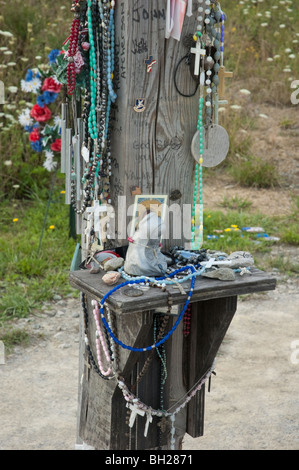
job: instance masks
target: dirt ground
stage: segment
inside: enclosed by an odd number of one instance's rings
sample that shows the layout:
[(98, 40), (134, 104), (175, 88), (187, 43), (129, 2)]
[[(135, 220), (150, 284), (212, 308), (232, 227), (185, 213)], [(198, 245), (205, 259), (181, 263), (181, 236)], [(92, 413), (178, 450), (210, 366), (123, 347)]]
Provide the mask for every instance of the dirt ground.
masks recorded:
[[(249, 296), (239, 299), (238, 309), (217, 357), (216, 376), (212, 382), (212, 389), (206, 398), (205, 435), (195, 440), (186, 434), (183, 445), (185, 450), (299, 450), (299, 292), (298, 279), (284, 277), (277, 270), (272, 273), (278, 280), (277, 289), (272, 292)], [(16, 325), (29, 331), (31, 338), (30, 346), (17, 347), (0, 368), (0, 450), (74, 450), (76, 445), (79, 340), (78, 335), (81, 311), (79, 299), (58, 299), (44, 306), (43, 310), (27, 319), (19, 320)], [(258, 210), (268, 215), (290, 213), (292, 209), (292, 197), (298, 193), (299, 183), (298, 131), (296, 126), (286, 132), (280, 126), (281, 121), (295, 122), (297, 109), (254, 108), (260, 121), (259, 132), (254, 135), (254, 146), (257, 153), (277, 163), (282, 179), (288, 176), (280, 189), (269, 190), (242, 189), (227, 177), (215, 177), (206, 183), (204, 199), (208, 208), (215, 209), (224, 198), (240, 197), (252, 202), (252, 211)], [(277, 252), (284, 250), (286, 255), (299, 261), (299, 250), (274, 247)], [(258, 114), (266, 114), (268, 118), (262, 117)]]

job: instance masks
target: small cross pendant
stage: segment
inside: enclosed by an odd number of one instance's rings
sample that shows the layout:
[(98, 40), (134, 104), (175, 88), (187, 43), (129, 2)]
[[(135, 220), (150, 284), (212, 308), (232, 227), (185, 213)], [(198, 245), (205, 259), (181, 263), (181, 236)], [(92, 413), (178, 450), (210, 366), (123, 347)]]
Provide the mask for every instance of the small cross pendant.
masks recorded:
[(195, 65), (194, 74), (195, 76), (199, 76), (200, 68), (200, 61), (202, 56), (203, 58), (206, 54), (206, 50), (201, 48), (201, 45), (199, 40), (197, 40), (196, 45), (196, 47), (191, 48), (191, 53), (194, 54), (195, 54)]
[(131, 404), (129, 404), (128, 407), (131, 411), (131, 413), (129, 422), (129, 426), (131, 429), (134, 425), (137, 415), (144, 416), (146, 412), (140, 409), (135, 405)]
[(147, 437), (148, 434), (149, 424), (152, 423), (153, 419), (152, 415), (150, 411), (149, 411), (145, 414), (147, 415), (145, 428), (144, 433), (144, 437)]

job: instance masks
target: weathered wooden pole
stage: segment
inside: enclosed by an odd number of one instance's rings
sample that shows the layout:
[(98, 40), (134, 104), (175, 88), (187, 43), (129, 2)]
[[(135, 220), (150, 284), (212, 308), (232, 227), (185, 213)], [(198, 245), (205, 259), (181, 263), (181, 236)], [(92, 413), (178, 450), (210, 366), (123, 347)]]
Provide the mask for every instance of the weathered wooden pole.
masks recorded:
[[(191, 141), (196, 130), (198, 106), (198, 95), (188, 99), (179, 94), (175, 86), (175, 72), (181, 60), (189, 51), (183, 40), (185, 36), (193, 32), (196, 22), (195, 16), (185, 19), (182, 34), (182, 42), (171, 38), (165, 40), (166, 20), (166, 3), (156, 0), (137, 1), (133, 2), (117, 2), (116, 11), (116, 57), (115, 84), (118, 97), (115, 106), (113, 121), (112, 143), (113, 171), (111, 191), (112, 201), (117, 206), (119, 196), (125, 196), (126, 208), (130, 207), (134, 202), (136, 187), (142, 194), (169, 195), (168, 204), (176, 204), (175, 208), (183, 213), (184, 204), (190, 204), (192, 199), (194, 163), (191, 153)], [(195, 89), (196, 83), (192, 77), (191, 68), (184, 63), (178, 68), (177, 77), (181, 89), (188, 95)], [(117, 228), (116, 246), (127, 244), (127, 235), (124, 230), (127, 226), (130, 219)], [(174, 243), (184, 243), (183, 226), (180, 233), (173, 234), (173, 227), (170, 227), (169, 239), (165, 241), (166, 247)], [(186, 227), (192, 227), (189, 214), (189, 225), (186, 219)], [(151, 58), (153, 63), (151, 67), (147, 65)], [(139, 110), (135, 107), (138, 100), (140, 104)]]

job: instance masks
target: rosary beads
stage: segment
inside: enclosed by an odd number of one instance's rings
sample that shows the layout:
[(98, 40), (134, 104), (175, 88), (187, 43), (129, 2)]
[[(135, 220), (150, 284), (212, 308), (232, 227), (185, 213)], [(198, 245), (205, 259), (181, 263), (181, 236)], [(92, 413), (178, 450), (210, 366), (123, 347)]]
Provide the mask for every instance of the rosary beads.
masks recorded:
[[(114, 13), (115, 1), (104, 1), (86, 0), (84, 7), (76, 0), (75, 9), (75, 19), (71, 29), (70, 52), (70, 62), (68, 75), (69, 91), (73, 92), (74, 72), (73, 56), (77, 50), (81, 51), (85, 58), (84, 68), (85, 84), (85, 93), (83, 111), (83, 119), (85, 130), (83, 141), (82, 154), (86, 162), (82, 180), (84, 196), (79, 209), (77, 203), (76, 191), (77, 185), (76, 180), (77, 176), (73, 168), (71, 186), (71, 202), (77, 215), (83, 214), (93, 201), (99, 198), (102, 203), (111, 203), (109, 185), (112, 168), (111, 163), (111, 131), (110, 126), (111, 104), (115, 102), (117, 96), (113, 88), (115, 36)], [(84, 35), (89, 35), (84, 42)]]

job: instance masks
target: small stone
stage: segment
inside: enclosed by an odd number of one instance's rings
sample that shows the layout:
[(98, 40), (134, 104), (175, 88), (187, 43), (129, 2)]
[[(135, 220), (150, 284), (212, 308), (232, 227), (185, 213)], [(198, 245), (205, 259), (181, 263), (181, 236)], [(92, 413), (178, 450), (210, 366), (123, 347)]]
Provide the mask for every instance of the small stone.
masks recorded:
[(120, 257), (116, 258), (114, 258), (107, 260), (104, 264), (104, 270), (108, 272), (111, 271), (115, 271), (120, 268), (124, 265), (124, 259)]
[(120, 279), (121, 275), (120, 273), (113, 271), (111, 271), (104, 275), (102, 279), (104, 283), (110, 286), (115, 285), (118, 281)]
[(208, 278), (223, 280), (224, 281), (234, 281), (236, 278), (236, 276), (233, 270), (229, 268), (218, 268), (220, 269), (215, 269), (209, 272), (206, 272), (201, 275)]
[(93, 262), (91, 269), (90, 267), (90, 271), (88, 271), (92, 274), (96, 274), (100, 272), (101, 268), (97, 265), (94, 263)]

